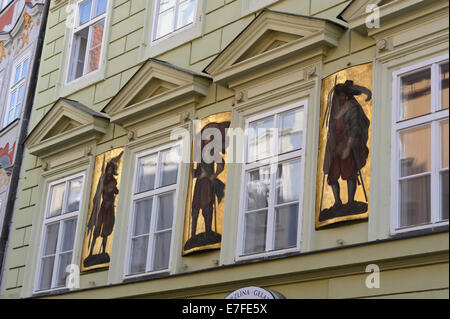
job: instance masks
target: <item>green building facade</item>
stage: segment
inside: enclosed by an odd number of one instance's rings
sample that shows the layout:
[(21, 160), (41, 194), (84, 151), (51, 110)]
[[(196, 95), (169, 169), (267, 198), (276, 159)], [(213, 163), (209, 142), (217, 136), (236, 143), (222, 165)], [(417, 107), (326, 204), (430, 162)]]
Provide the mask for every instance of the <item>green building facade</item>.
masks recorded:
[[(448, 259), (448, 1), (434, 0), (351, 1), (273, 0), (188, 0), (184, 1), (122, 0), (53, 0), (50, 5), (43, 51), (30, 125), (2, 287), (1, 298), (223, 298), (241, 287), (256, 286), (275, 291), (288, 298), (449, 298)], [(241, 159), (227, 164), (221, 247), (182, 255), (189, 203), (190, 163), (179, 163), (174, 184), (151, 190), (145, 198), (137, 189), (136, 182), (140, 169), (149, 169), (153, 154), (161, 156), (175, 144), (174, 131), (193, 132), (194, 122), (219, 113), (231, 112), (230, 127), (243, 129), (266, 119), (279, 119), (292, 110), (302, 115), (300, 134), (295, 124), (291, 129), (303, 138), (297, 152), (283, 154), (276, 160), (299, 164), (292, 171), (298, 178), (272, 178), (267, 191), (272, 200), (279, 183), (297, 193), (294, 214), (284, 220), (276, 203), (262, 208), (263, 219), (249, 208), (249, 184), (245, 183), (255, 168), (259, 170), (259, 186), (263, 184), (262, 167)], [(319, 148), (325, 79), (339, 72), (369, 64), (371, 72), (370, 176), (364, 176), (369, 214), (365, 218), (318, 227), (316, 209), (321, 196)], [(98, 170), (96, 157), (110, 151), (123, 148), (113, 235), (108, 238), (109, 266), (93, 269), (83, 266), (86, 232)], [(137, 204), (153, 199), (159, 203), (153, 218), (170, 215), (164, 238), (157, 220), (149, 231), (137, 231), (137, 226), (150, 224), (153, 219), (138, 220)], [(65, 287), (64, 265), (75, 264), (74, 287)], [(168, 193), (173, 200), (164, 212), (161, 198)], [(379, 274), (379, 285), (369, 280)], [(188, 139), (181, 147), (185, 149), (193, 142)]]

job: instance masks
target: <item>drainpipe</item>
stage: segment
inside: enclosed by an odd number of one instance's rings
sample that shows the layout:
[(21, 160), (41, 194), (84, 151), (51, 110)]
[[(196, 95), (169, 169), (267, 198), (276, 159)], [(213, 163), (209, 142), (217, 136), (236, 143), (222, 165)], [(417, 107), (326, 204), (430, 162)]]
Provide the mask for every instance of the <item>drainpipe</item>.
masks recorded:
[(32, 67), (29, 84), (26, 97), (24, 111), (22, 119), (21, 129), (17, 145), (16, 155), (12, 172), (3, 225), (0, 238), (0, 288), (2, 283), (4, 268), (6, 265), (5, 258), (8, 247), (8, 241), (14, 210), (19, 181), (24, 153), (24, 142), (28, 133), (28, 129), (34, 98), (37, 82), (42, 50), (43, 46), (50, 0), (46, 0), (43, 8), (40, 27), (35, 52), (35, 56)]

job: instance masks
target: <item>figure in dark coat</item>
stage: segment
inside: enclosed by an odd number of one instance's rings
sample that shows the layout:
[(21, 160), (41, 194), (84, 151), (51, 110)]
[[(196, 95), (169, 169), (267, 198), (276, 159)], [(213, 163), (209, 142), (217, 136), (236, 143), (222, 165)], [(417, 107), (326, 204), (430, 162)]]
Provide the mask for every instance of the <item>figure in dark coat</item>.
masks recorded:
[[(196, 178), (192, 204), (192, 214), (191, 237), (194, 237), (196, 233), (198, 219), (200, 210), (202, 211), (205, 223), (205, 233), (211, 233), (212, 231), (213, 217), (215, 213), (214, 209), (216, 205), (216, 197), (219, 204), (224, 197), (225, 185), (221, 180), (217, 178), (223, 171), (225, 167), (225, 162), (221, 154), (220, 157), (222, 162), (214, 163), (216, 162), (206, 163), (202, 157), (201, 161), (193, 172), (193, 178)], [(222, 146), (221, 153), (224, 154), (226, 147), (226, 129), (229, 128), (230, 122), (217, 123), (211, 123), (205, 126), (200, 133), (202, 137), (205, 130), (213, 128), (219, 130), (222, 138), (221, 144)], [(203, 154), (204, 147), (214, 140), (212, 139), (201, 141), (201, 149)]]
[(353, 204), (358, 180), (358, 173), (366, 164), (369, 152), (367, 145), (370, 122), (364, 112), (362, 107), (354, 96), (362, 94), (368, 95), (366, 101), (370, 100), (372, 95), (371, 91), (364, 87), (353, 84), (353, 81), (347, 81), (343, 84), (338, 84), (333, 88), (334, 92), (331, 103), (331, 108), (329, 112), (328, 132), (323, 169), (324, 174), (328, 175), (327, 183), (332, 187), (335, 203), (332, 209), (337, 209), (342, 206), (342, 202), (340, 198), (340, 190), (338, 181), (340, 177), (347, 181), (348, 193), (348, 205)]
[[(92, 241), (90, 241), (90, 252), (89, 257), (93, 255), (93, 251), (97, 238), (101, 236), (102, 238), (102, 254), (106, 253), (107, 238), (113, 232), (115, 221), (115, 205), (114, 205), (116, 196), (119, 192), (117, 185), (118, 163), (124, 152), (121, 152), (118, 156), (110, 160), (106, 166), (106, 168), (103, 172), (104, 164), (103, 162), (102, 172), (93, 201), (94, 203), (93, 210), (88, 225), (88, 229), (92, 234)], [(101, 199), (101, 206), (99, 204)]]

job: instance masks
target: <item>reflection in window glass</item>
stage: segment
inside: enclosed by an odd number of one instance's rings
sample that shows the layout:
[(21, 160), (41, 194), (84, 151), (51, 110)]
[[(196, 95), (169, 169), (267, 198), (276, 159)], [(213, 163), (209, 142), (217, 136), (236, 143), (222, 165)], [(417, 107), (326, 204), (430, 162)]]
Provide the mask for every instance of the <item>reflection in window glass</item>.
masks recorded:
[(401, 176), (408, 176), (431, 171), (431, 127), (428, 125), (419, 127), (413, 129), (402, 131), (400, 132), (401, 148), (400, 162), (401, 168)]
[(441, 108), (444, 109), (448, 109), (449, 107), (449, 62), (445, 63), (440, 66), (441, 80)]
[(423, 115), (430, 113), (431, 107), (431, 69), (429, 68), (401, 77), (401, 87), (402, 115), (401, 119), (408, 119)]

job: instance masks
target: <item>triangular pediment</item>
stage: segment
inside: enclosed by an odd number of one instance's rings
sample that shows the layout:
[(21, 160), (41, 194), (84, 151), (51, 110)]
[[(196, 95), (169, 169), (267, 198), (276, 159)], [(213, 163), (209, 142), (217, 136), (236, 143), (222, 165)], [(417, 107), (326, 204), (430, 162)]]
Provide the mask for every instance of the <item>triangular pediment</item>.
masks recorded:
[(117, 123), (125, 127), (136, 119), (141, 120), (149, 115), (154, 110), (161, 107), (168, 107), (179, 102), (184, 99), (197, 96), (206, 96), (211, 80), (209, 76), (197, 73), (175, 66), (163, 61), (155, 59), (148, 59), (142, 66), (121, 89), (106, 106), (103, 111), (111, 117), (111, 122)]
[[(418, 19), (412, 14), (415, 12), (426, 12), (425, 8), (438, 2), (435, 0), (352, 0), (347, 6), (339, 15), (337, 18), (347, 22), (350, 28), (364, 34), (372, 35), (376, 33), (381, 32), (387, 28), (390, 28), (398, 24), (403, 24), (406, 22), (403, 18), (405, 17), (413, 19)], [(378, 21), (376, 21), (377, 27), (374, 27), (375, 21), (374, 22), (375, 17), (378, 17)]]
[(72, 147), (89, 139), (96, 138), (104, 134), (109, 123), (108, 116), (90, 109), (76, 101), (60, 98), (46, 114), (44, 117), (29, 134), (26, 141), (26, 145), (32, 155), (42, 156), (63, 150), (68, 147)]
[(368, 13), (367, 10), (371, 10), (372, 7), (380, 7), (397, 0), (352, 0), (347, 6), (341, 14), (337, 17), (347, 22), (354, 19), (359, 17), (364, 16)]
[(235, 76), (240, 72), (248, 71), (253, 68), (261, 67), (266, 63), (274, 63), (296, 53), (305, 52), (314, 47), (320, 46), (329, 47), (337, 46), (339, 38), (345, 28), (329, 20), (294, 14), (275, 11), (264, 9), (206, 68), (205, 72), (213, 76), (214, 80), (218, 82), (222, 82), (227, 78)]

